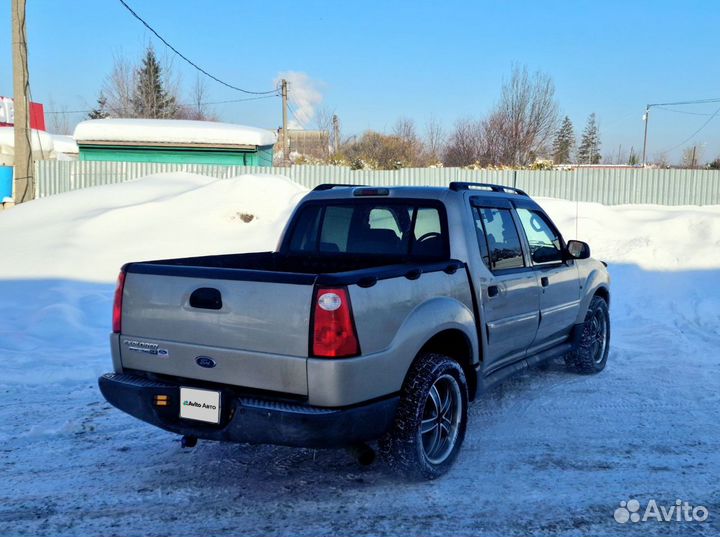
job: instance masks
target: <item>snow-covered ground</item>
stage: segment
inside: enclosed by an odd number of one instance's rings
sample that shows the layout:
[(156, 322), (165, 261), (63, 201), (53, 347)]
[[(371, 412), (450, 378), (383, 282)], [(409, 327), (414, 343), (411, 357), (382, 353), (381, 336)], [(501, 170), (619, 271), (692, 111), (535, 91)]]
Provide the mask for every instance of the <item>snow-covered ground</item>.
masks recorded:
[[(105, 404), (97, 389), (95, 377), (111, 368), (107, 345), (113, 287), (118, 268), (124, 261), (171, 256), (273, 249), (284, 221), (304, 189), (278, 176), (243, 176), (229, 181), (178, 174), (77, 191), (40, 200), (0, 213), (0, 463), (0, 535), (9, 535), (418, 535), (717, 535), (720, 531), (720, 426), (720, 208), (579, 205), (578, 237), (592, 243), (593, 255), (609, 262), (612, 276), (612, 350), (606, 371), (594, 377), (575, 376), (557, 362), (547, 371), (533, 370), (506, 382), (474, 405), (463, 451), (449, 475), (434, 482), (408, 484), (387, 473), (381, 464), (361, 468), (347, 452), (201, 442), (194, 450), (182, 450), (177, 437), (137, 421)], [(679, 499), (710, 510), (707, 522), (615, 522), (613, 515), (620, 502), (632, 499), (670, 507)], [(566, 201), (540, 200), (568, 238), (575, 236), (576, 205)]]

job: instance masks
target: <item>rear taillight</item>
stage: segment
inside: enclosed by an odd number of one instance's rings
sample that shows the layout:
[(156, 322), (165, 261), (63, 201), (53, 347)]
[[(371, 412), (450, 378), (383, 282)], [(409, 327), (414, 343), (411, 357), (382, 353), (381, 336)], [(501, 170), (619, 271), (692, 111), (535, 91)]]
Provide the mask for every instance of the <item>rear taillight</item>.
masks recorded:
[(121, 271), (118, 277), (117, 284), (114, 297), (113, 312), (112, 325), (113, 333), (121, 333), (122, 307), (122, 302), (125, 279), (125, 272)]
[(312, 351), (313, 356), (333, 358), (356, 356), (360, 351), (347, 289), (343, 288), (322, 288), (317, 291), (313, 307), (313, 328)]

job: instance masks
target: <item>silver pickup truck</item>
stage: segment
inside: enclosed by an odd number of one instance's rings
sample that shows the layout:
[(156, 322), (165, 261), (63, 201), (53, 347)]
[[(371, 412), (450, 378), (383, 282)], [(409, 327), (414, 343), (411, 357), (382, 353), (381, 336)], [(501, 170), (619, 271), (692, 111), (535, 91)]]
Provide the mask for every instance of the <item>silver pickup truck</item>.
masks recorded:
[(137, 418), (183, 436), (183, 446), (192, 446), (199, 439), (312, 447), (358, 447), (356, 453), (368, 453), (367, 442), (375, 441), (390, 466), (413, 478), (435, 478), (448, 470), (459, 450), (467, 429), (468, 403), (511, 373), (558, 356), (580, 373), (597, 373), (605, 367), (609, 348), (609, 278), (605, 263), (591, 259), (587, 243), (565, 240), (543, 210), (521, 190), (497, 185), (452, 182), (447, 188), (320, 185), (298, 204), (282, 235), (276, 251), (130, 263), (122, 268), (115, 297), (111, 343), (114, 371), (99, 378), (99, 387), (108, 402)]

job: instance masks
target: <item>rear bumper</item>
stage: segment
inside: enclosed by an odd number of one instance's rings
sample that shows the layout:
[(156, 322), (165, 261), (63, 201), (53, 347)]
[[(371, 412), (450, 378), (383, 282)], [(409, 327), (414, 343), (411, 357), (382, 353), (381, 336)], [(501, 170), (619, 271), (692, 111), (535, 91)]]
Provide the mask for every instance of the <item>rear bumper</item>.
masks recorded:
[[(326, 448), (342, 447), (379, 438), (391, 427), (399, 400), (397, 396), (343, 408), (327, 408), (237, 396), (226, 389), (218, 388), (221, 393), (221, 420), (219, 425), (179, 418), (179, 384), (155, 381), (138, 376), (126, 374), (108, 373), (99, 378), (99, 387), (107, 401), (119, 409), (139, 419), (174, 433), (212, 440), (259, 444), (272, 444), (301, 447)], [(154, 406), (155, 395), (166, 395), (169, 402), (167, 407)]]

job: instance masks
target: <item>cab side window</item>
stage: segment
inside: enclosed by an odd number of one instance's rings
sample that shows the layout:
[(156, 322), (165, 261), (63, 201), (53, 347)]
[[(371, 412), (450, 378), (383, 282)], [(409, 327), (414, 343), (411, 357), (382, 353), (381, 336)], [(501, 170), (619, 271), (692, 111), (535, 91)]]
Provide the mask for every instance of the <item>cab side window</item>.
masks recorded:
[(528, 241), (532, 260), (534, 264), (555, 263), (562, 262), (563, 258), (562, 247), (560, 236), (549, 222), (544, 214), (538, 211), (518, 207), (517, 212)]
[[(475, 208), (476, 228), (480, 245), (481, 255), (490, 269), (494, 271), (500, 270), (521, 268), (525, 266), (520, 239), (509, 209), (493, 208)], [(482, 244), (482, 240), (486, 241), (486, 248)]]

